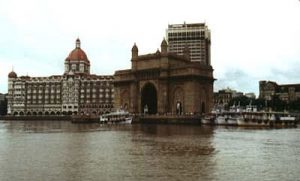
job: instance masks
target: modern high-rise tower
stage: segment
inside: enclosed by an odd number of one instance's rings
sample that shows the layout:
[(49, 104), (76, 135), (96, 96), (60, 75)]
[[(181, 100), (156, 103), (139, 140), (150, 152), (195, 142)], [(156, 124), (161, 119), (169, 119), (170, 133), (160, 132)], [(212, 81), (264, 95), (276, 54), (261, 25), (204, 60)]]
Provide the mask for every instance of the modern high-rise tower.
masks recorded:
[(203, 23), (197, 23), (189, 24), (183, 23), (185, 24), (176, 24), (168, 25), (168, 29), (166, 31), (166, 37), (168, 42), (169, 48), (169, 52), (173, 52), (183, 56), (184, 47), (188, 47), (190, 51), (190, 57), (191, 61), (199, 61), (204, 64), (209, 65), (211, 64), (210, 55), (210, 46), (211, 40), (210, 35), (210, 31), (207, 26)]

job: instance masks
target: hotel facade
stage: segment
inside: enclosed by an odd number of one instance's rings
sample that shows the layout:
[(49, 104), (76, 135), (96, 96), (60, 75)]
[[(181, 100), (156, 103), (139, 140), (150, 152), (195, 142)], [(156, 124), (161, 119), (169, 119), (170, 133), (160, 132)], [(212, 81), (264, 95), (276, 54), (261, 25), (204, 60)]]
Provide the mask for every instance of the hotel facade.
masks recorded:
[(7, 109), (8, 115), (98, 115), (109, 112), (113, 109), (114, 90), (113, 85), (114, 76), (106, 75), (100, 75), (90, 74), (90, 62), (85, 52), (81, 48), (81, 43), (79, 39), (77, 39), (75, 49), (72, 50), (64, 62), (64, 71), (63, 75), (54, 75), (47, 77), (41, 77), (19, 76), (13, 71), (8, 74), (8, 94), (7, 98), (8, 102), (8, 107)]

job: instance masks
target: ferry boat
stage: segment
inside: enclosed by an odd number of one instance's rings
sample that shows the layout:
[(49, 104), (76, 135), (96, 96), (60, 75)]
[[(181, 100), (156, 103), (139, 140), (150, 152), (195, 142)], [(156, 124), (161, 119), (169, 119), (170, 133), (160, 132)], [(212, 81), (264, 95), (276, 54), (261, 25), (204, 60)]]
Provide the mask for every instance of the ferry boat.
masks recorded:
[(238, 112), (224, 112), (220, 113), (220, 114), (216, 116), (215, 123), (217, 125), (225, 125), (236, 126), (237, 124), (237, 120), (241, 118), (241, 114)]
[(274, 115), (268, 114), (264, 112), (244, 112), (242, 117), (237, 121), (238, 126), (253, 127), (270, 127), (273, 123), (275, 120)]
[(208, 114), (205, 115), (205, 116), (201, 118), (201, 124), (210, 125), (211, 125), (215, 124), (216, 114), (212, 113)]
[(293, 127), (297, 126), (297, 122), (296, 117), (291, 116), (289, 113), (285, 112), (266, 112), (260, 111), (262, 112), (245, 112), (243, 113), (243, 117), (238, 120), (238, 126), (242, 126), (261, 127)]
[(119, 111), (108, 113), (109, 114), (104, 114), (100, 116), (100, 123), (116, 123), (131, 124), (133, 116), (132, 118), (132, 116), (129, 112), (122, 110), (117, 110)]
[(202, 124), (211, 124), (227, 126), (255, 127), (274, 127), (278, 128), (291, 127), (297, 127), (297, 121), (296, 117), (292, 116), (287, 112), (282, 112), (262, 111), (258, 111), (257, 108), (250, 103), (246, 108), (241, 110), (239, 106), (232, 106), (228, 112), (223, 110), (219, 111), (214, 111), (210, 114), (206, 115), (202, 118)]
[(229, 108), (231, 109), (228, 111), (223, 111), (225, 110), (220, 111), (220, 113), (216, 115), (215, 124), (218, 125), (223, 125), (236, 126), (237, 124), (238, 119), (242, 118), (241, 117), (241, 111), (240, 106), (235, 106), (235, 105)]

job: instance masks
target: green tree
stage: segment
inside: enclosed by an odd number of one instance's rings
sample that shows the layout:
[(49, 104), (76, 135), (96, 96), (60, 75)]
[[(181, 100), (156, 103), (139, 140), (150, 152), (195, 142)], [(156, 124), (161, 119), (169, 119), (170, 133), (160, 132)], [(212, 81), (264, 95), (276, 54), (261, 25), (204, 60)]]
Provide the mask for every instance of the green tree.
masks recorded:
[(278, 111), (283, 111), (288, 107), (286, 102), (280, 99), (278, 95), (275, 95), (273, 96), (271, 101), (268, 101), (269, 106), (273, 109), (271, 110)]
[(254, 100), (255, 99), (251, 99), (245, 96), (238, 96), (240, 97), (236, 97), (230, 100), (229, 102), (229, 106), (233, 106), (235, 103), (235, 105), (239, 105), (243, 107), (244, 107), (250, 104), (250, 102)]
[(291, 101), (288, 105), (288, 107), (290, 111), (299, 112), (300, 112), (300, 99), (293, 101)]

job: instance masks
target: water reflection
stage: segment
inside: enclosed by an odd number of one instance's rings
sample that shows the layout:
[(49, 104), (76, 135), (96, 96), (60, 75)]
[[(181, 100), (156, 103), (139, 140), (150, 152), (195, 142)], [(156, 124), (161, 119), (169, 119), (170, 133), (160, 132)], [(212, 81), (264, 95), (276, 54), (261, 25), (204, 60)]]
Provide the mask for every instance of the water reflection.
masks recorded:
[(97, 130), (101, 128), (99, 124), (71, 124), (70, 122), (66, 121), (12, 121), (14, 122), (8, 121), (2, 121), (0, 124), (1, 124), (3, 129), (7, 131), (12, 133), (15, 132), (38, 133), (49, 133), (54, 132), (52, 133), (59, 132), (89, 132)]
[[(144, 169), (150, 172), (148, 176), (153, 175), (157, 176), (156, 179), (163, 179), (174, 176), (177, 180), (185, 180), (189, 177), (191, 180), (208, 179), (213, 176), (215, 164), (213, 160), (214, 154), (214, 149), (212, 141), (213, 135), (213, 128), (211, 127), (188, 126), (178, 125), (138, 125), (132, 132), (132, 144), (134, 145), (130, 150), (130, 155), (144, 160), (144, 162), (136, 163), (138, 172), (143, 173)], [(145, 167), (145, 162), (147, 166), (151, 166), (151, 169)]]

